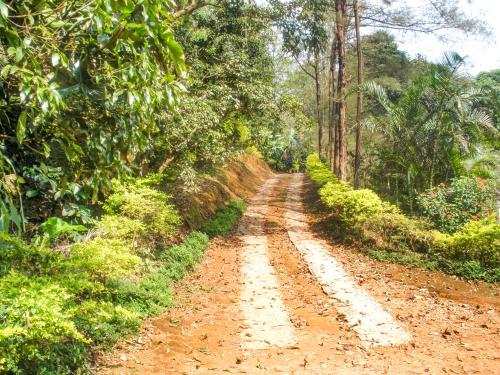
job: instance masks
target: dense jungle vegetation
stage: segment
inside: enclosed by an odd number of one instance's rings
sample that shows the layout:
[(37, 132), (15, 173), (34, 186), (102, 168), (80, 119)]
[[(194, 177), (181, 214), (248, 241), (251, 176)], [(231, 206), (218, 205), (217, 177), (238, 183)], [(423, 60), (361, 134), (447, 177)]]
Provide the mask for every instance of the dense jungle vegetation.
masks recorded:
[(437, 0), (417, 14), (411, 8), (375, 1), (305, 0), (257, 2), (241, 0), (188, 1), (136, 0), (0, 0), (0, 374), (63, 374), (90, 372), (93, 355), (139, 329), (142, 320), (171, 305), (171, 287), (200, 259), (211, 237), (227, 233), (245, 209), (239, 200), (219, 209), (214, 218), (199, 228), (187, 228), (172, 197), (198, 193), (201, 177), (244, 152), (257, 154), (279, 172), (308, 171), (332, 214), (339, 237), (362, 242), (375, 258), (438, 268), (461, 276), (499, 282), (500, 232), (497, 215), (499, 166), (500, 70), (483, 72), (474, 77), (465, 73), (467, 58), (447, 52), (439, 63), (410, 57), (400, 49), (391, 29), (425, 34), (445, 30), (488, 36), (485, 24), (461, 11), (457, 1)]

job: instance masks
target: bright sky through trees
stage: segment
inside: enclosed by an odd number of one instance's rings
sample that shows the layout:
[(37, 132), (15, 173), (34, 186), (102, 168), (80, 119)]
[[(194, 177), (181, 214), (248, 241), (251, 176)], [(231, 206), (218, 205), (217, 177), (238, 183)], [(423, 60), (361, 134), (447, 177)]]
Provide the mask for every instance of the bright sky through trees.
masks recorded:
[[(438, 33), (439, 36), (448, 38), (446, 41), (442, 41), (435, 35), (408, 33), (391, 31), (396, 37), (401, 49), (405, 50), (413, 57), (419, 54), (432, 61), (438, 60), (442, 55), (443, 51), (447, 50), (456, 52), (463, 56), (467, 57), (466, 71), (474, 75), (482, 71), (486, 71), (496, 69), (500, 66), (500, 51), (498, 43), (500, 39), (500, 23), (498, 18), (500, 15), (500, 2), (489, 0), (461, 0), (464, 13), (472, 17), (484, 20), (487, 28), (491, 31), (491, 37), (479, 36), (469, 36), (465, 37), (464, 34), (453, 31), (447, 31)], [(411, 4), (415, 6), (428, 3), (426, 0), (412, 0)], [(374, 31), (365, 29), (365, 34)]]

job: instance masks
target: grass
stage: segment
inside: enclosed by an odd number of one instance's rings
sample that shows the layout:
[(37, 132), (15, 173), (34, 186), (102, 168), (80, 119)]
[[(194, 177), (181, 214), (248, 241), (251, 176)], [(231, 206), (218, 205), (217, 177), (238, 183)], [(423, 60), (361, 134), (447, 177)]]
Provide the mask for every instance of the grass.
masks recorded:
[(157, 315), (162, 312), (164, 308), (171, 306), (173, 304), (172, 295), (172, 284), (182, 279), (188, 271), (192, 270), (196, 264), (202, 257), (204, 252), (209, 244), (209, 240), (206, 234), (199, 232), (193, 232), (180, 244), (172, 247), (159, 254), (156, 270), (146, 275), (137, 281), (129, 280), (122, 281), (115, 286), (115, 292), (114, 301), (120, 304), (129, 310), (136, 312), (146, 317)]
[(368, 254), (373, 258), (379, 261), (402, 264), (403, 265), (410, 265), (429, 270), (435, 270), (438, 265), (436, 261), (429, 260), (420, 254), (412, 252), (405, 253), (393, 252), (389, 252), (381, 250), (368, 250)]
[(480, 279), (491, 283), (500, 282), (500, 268), (485, 268), (477, 261), (473, 260), (463, 261), (459, 260), (447, 259), (437, 255), (430, 255), (417, 253), (410, 251), (403, 253), (369, 249), (367, 252), (369, 256), (379, 261), (414, 266), (427, 270), (441, 270), (451, 275), (459, 276), (467, 280), (471, 280)]
[(211, 238), (218, 236), (222, 236), (226, 234), (230, 230), (231, 230), (244, 212), (246, 208), (244, 202), (240, 200), (234, 200), (224, 207), (217, 211), (213, 219), (201, 226), (200, 231), (207, 234)]

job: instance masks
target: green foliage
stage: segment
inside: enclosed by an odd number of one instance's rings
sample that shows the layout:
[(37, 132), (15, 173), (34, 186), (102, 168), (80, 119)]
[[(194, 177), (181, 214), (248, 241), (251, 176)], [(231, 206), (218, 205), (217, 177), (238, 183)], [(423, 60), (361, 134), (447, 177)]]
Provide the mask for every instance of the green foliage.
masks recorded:
[(464, 261), (462, 260), (456, 260), (440, 257), (433, 257), (435, 258), (439, 268), (450, 274), (459, 276), (469, 280), (480, 279), (493, 283), (497, 283), (500, 282), (500, 267), (484, 267), (479, 261), (473, 260)]
[(369, 250), (368, 254), (377, 260), (385, 262), (396, 263), (406, 265), (411, 265), (416, 266), (423, 269), (432, 270), (437, 269), (437, 262), (428, 259), (420, 254), (411, 252), (403, 253), (405, 252), (390, 252), (382, 250)]
[(78, 243), (72, 246), (70, 250), (71, 257), (66, 266), (71, 270), (88, 273), (100, 281), (105, 282), (132, 275), (138, 269), (141, 264), (141, 259), (137, 256), (131, 253), (131, 249), (124, 240), (100, 238), (99, 237), (89, 241)]
[(60, 218), (56, 217), (51, 217), (39, 226), (40, 231), (43, 233), (45, 239), (50, 242), (55, 240), (65, 235), (70, 235), (79, 232), (87, 231), (86, 227), (82, 225), (76, 225), (70, 224)]
[(191, 270), (198, 261), (201, 260), (203, 253), (209, 244), (209, 240), (207, 235), (203, 233), (194, 231), (188, 236), (182, 244), (174, 246), (161, 254), (160, 259), (168, 264), (166, 269), (171, 272), (171, 277), (176, 281), (181, 279), (184, 275), (184, 273), (178, 273), (179, 269), (174, 270), (169, 267), (170, 264), (178, 264), (183, 266), (184, 272)]
[(47, 272), (55, 264), (59, 264), (64, 257), (61, 253), (55, 252), (43, 247), (37, 247), (29, 246), (19, 239), (11, 236), (3, 232), (0, 232), (0, 277), (6, 274), (12, 269), (19, 270), (31, 275), (41, 275)]
[(259, 133), (262, 135), (259, 145), (262, 152), (262, 156), (274, 170), (286, 172), (297, 172), (304, 169), (305, 159), (312, 149), (305, 142), (301, 142), (300, 136), (301, 138), (300, 129), (297, 130), (298, 125), (295, 127), (291, 127), (289, 131), (283, 135), (276, 135)]
[[(140, 175), (145, 171), (168, 171), (172, 176), (183, 180), (188, 190), (194, 191), (196, 174), (223, 162), (249, 147), (257, 147), (266, 158), (273, 158), (284, 168), (291, 168), (294, 161), (301, 161), (306, 152), (288, 130), (289, 125), (307, 127), (309, 122), (302, 112), (300, 100), (281, 91), (276, 83), (278, 74), (269, 45), (274, 39), (267, 11), (252, 3), (241, 1), (222, 2), (218, 7), (204, 7), (191, 15), (174, 20), (172, 16), (183, 4), (159, 0), (98, 1), (90, 3), (83, 0), (45, 1), (39, 4), (31, 0), (7, 0), (0, 21), (0, 82), (0, 230), (23, 233), (28, 219), (33, 225), (43, 221), (49, 216), (60, 216), (72, 223), (91, 223), (92, 209), (112, 191), (112, 179), (122, 180)], [(155, 235), (169, 235), (162, 232), (163, 223), (159, 222)], [(185, 79), (189, 68), (190, 80)]]
[(500, 224), (497, 223), (495, 215), (491, 216), (465, 224), (462, 230), (451, 235), (444, 234), (437, 237), (437, 251), (445, 257), (450, 258), (464, 260), (474, 260), (480, 262), (480, 264), (486, 267), (496, 268), (500, 267)]
[[(480, 101), (479, 106), (488, 112), (495, 121), (497, 125), (500, 123), (500, 70), (498, 69), (487, 72), (481, 72), (476, 78), (476, 85), (480, 88), (481, 92)], [(498, 143), (498, 136), (497, 141)]]
[(290, 53), (298, 59), (304, 56), (317, 56), (322, 53), (326, 49), (328, 41), (328, 34), (326, 28), (327, 11), (332, 4), (325, 0), (303, 1), (299, 1), (288, 2), (272, 1), (270, 3), (273, 7), (275, 22), (282, 31), (283, 47), (286, 52)]
[(104, 205), (105, 211), (109, 214), (118, 214), (130, 219), (140, 221), (146, 226), (146, 230), (151, 234), (166, 239), (173, 235), (176, 231), (177, 227), (180, 222), (180, 218), (174, 206), (168, 203), (171, 197), (156, 189), (149, 186), (150, 181), (143, 182), (140, 178), (129, 183), (123, 184), (115, 180), (113, 192), (107, 199)]
[(313, 182), (315, 184), (320, 187), (324, 185), (329, 182), (337, 184), (338, 180), (332, 171), (329, 170), (322, 162), (317, 154), (311, 154), (306, 158), (305, 166), (309, 176)]
[(267, 11), (252, 3), (241, 1), (228, 1), (216, 7), (204, 7), (176, 25), (176, 38), (184, 47), (190, 75), (188, 90), (176, 110), (168, 116), (168, 121), (162, 125), (162, 137), (156, 137), (155, 154), (151, 156), (154, 165), (162, 166), (165, 162), (178, 166), (179, 171), (209, 167), (228, 160), (235, 154), (252, 146), (258, 149), (266, 160), (274, 159), (278, 163), (283, 155), (280, 150), (296, 154), (299, 145), (293, 143), (293, 136), (288, 133), (289, 124), (293, 123), (304, 127), (310, 124), (301, 111), (301, 101), (290, 95), (284, 95), (275, 83), (279, 73), (269, 47), (273, 40), (273, 34)]
[(84, 348), (89, 341), (83, 334), (79, 332), (73, 320), (73, 310), (67, 308), (72, 298), (71, 294), (63, 288), (44, 277), (30, 277), (13, 271), (0, 279), (0, 371), (5, 373), (24, 374), (57, 373), (74, 373), (87, 359)]
[(208, 238), (205, 234), (197, 232), (192, 232), (183, 243), (174, 246), (166, 250), (160, 254), (158, 269), (137, 281), (126, 280), (117, 284), (114, 292), (116, 301), (131, 310), (138, 312), (144, 316), (150, 316), (158, 314), (165, 307), (171, 306), (172, 303), (171, 282), (180, 280), (188, 270), (192, 269), (196, 263), (200, 260), (209, 243)]
[(403, 252), (407, 250), (420, 253), (429, 253), (430, 249), (434, 246), (435, 233), (427, 222), (414, 218), (410, 218), (399, 212), (390, 212), (382, 211), (363, 222), (359, 228), (364, 242), (371, 248), (386, 250), (392, 252)]
[[(306, 164), (309, 176), (314, 176), (316, 185), (322, 186), (319, 190), (321, 201), (338, 217), (341, 230), (350, 234), (351, 238), (362, 241), (369, 249), (369, 254), (379, 260), (392, 261), (404, 264), (411, 264), (430, 269), (438, 268), (450, 273), (470, 279), (479, 278), (489, 281), (497, 281), (499, 276), (500, 254), (500, 226), (493, 215), (479, 220), (472, 221), (464, 225), (462, 230), (451, 235), (445, 234), (433, 229), (431, 225), (422, 219), (410, 218), (403, 214), (394, 206), (382, 201), (375, 193), (367, 189), (353, 190), (330, 176), (326, 166), (315, 156), (310, 156)], [(468, 184), (472, 182), (480, 193), (485, 186), (483, 182), (472, 179), (457, 180), (455, 185), (459, 201), (470, 189), (471, 206), (474, 206), (474, 192)]]
[(96, 231), (100, 237), (111, 239), (120, 239), (134, 243), (138, 241), (142, 240), (147, 231), (147, 226), (142, 221), (135, 219), (131, 219), (127, 217), (119, 215), (103, 215), (96, 224)]
[(40, 220), (47, 217), (47, 213), (54, 215), (60, 215), (67, 221), (74, 223), (80, 223), (87, 224), (92, 221), (90, 208), (87, 206), (90, 196), (90, 192), (81, 183), (68, 181), (62, 167), (51, 167), (42, 162), (40, 165), (29, 166), (23, 166), (21, 173), (25, 182), (23, 186), (24, 193), (26, 197), (26, 215)]
[[(128, 175), (135, 170), (129, 166), (151, 151), (152, 141), (166, 115), (176, 104), (178, 91), (185, 91), (181, 81), (186, 74), (183, 50), (175, 40), (169, 13), (175, 9), (174, 2), (158, 0), (102, 1), (68, 0), (56, 1), (9, 0), (1, 3), (4, 11), (0, 12), (0, 68), (0, 172), (11, 176), (15, 190), (6, 188), (0, 182), (1, 213), (10, 220), (9, 227), (24, 229), (22, 199), (24, 194), (28, 197), (51, 195), (47, 189), (62, 191), (59, 197), (66, 209), (67, 216), (78, 214), (79, 198), (96, 201), (100, 192), (106, 192), (112, 177)], [(58, 182), (56, 187), (43, 186), (31, 178), (25, 182), (19, 180), (24, 169), (35, 170), (43, 165), (62, 174), (51, 181)], [(36, 178), (39, 173), (27, 173)]]
[(86, 300), (79, 304), (73, 308), (75, 325), (78, 327), (79, 331), (83, 332), (86, 336), (91, 338), (92, 345), (100, 348), (107, 349), (113, 344), (119, 341), (125, 336), (136, 333), (139, 329), (142, 322), (141, 314), (108, 301)]
[[(68, 255), (41, 248), (32, 248), (2, 233), (2, 250), (0, 260), (3, 272), (0, 276), (0, 372), (24, 374), (54, 373), (61, 374), (72, 374), (86, 367), (93, 348), (107, 348), (126, 335), (137, 332), (143, 319), (148, 316), (159, 314), (166, 307), (172, 305), (172, 283), (181, 279), (201, 258), (209, 242), (207, 235), (199, 232), (193, 232), (183, 242), (164, 251), (158, 258), (154, 270), (137, 279), (127, 278), (141, 263), (140, 258), (131, 254), (129, 249), (122, 240), (98, 238), (73, 245)], [(41, 259), (41, 264), (31, 264)]]
[(476, 177), (484, 179), (498, 179), (500, 176), (500, 150), (490, 150), (485, 153), (464, 161), (464, 166), (470, 176)]
[[(5, 232), (14, 231), (18, 234), (22, 234), (25, 229), (25, 218), (23, 206), (23, 199), (20, 193), (20, 184), (23, 180), (22, 178), (16, 175), (16, 171), (10, 159), (6, 156), (1, 155), (4, 157), (0, 159), (0, 171), (3, 175), (0, 181), (0, 230)], [(1, 152), (1, 142), (0, 144), (0, 154)], [(15, 203), (19, 202), (19, 206), (20, 207)]]
[(411, 252), (393, 252), (381, 250), (368, 250), (368, 254), (375, 259), (380, 261), (415, 266), (423, 269), (430, 270), (440, 269), (449, 274), (459, 276), (469, 280), (481, 279), (492, 283), (500, 282), (500, 268), (485, 268), (477, 261), (472, 260), (466, 261), (460, 261), (449, 259), (434, 255), (428, 256)]
[(313, 182), (320, 187), (319, 193), (322, 201), (326, 206), (335, 211), (344, 222), (349, 223), (363, 222), (375, 215), (383, 211), (388, 212), (395, 211), (395, 208), (385, 203), (372, 191), (368, 189), (356, 190), (351, 189), (348, 185), (339, 181), (333, 173), (324, 165), (316, 154), (312, 154), (307, 158), (306, 167), (308, 174)]
[(452, 179), (448, 185), (443, 183), (426, 191), (418, 196), (417, 202), (424, 216), (428, 217), (440, 231), (447, 233), (453, 233), (458, 231), (469, 221), (486, 217), (495, 212), (496, 208), (496, 191), (494, 182), (475, 178), (462, 177), (460, 178)]
[(376, 100), (385, 115), (375, 115), (366, 121), (374, 129), (379, 131), (381, 140), (370, 168), (371, 181), (378, 191), (394, 200), (412, 213), (416, 192), (427, 190), (439, 182), (464, 173), (463, 161), (474, 156), (487, 134), (499, 134), (491, 118), (480, 106), (481, 94), (460, 72), (465, 60), (457, 54), (445, 54), (441, 63), (428, 65), (404, 90), (396, 101), (392, 101), (385, 90), (372, 82), (365, 84), (362, 88)]
[(210, 237), (222, 236), (232, 229), (240, 217), (244, 212), (246, 208), (244, 202), (240, 200), (234, 200), (224, 207), (218, 210), (215, 215), (213, 219), (201, 226), (200, 231), (207, 234)]
[(356, 190), (348, 190), (341, 184), (327, 183), (320, 191), (320, 195), (324, 204), (328, 207), (337, 211), (344, 222), (348, 223), (363, 222), (377, 214), (383, 212), (386, 205), (381, 200), (376, 193), (368, 189)]

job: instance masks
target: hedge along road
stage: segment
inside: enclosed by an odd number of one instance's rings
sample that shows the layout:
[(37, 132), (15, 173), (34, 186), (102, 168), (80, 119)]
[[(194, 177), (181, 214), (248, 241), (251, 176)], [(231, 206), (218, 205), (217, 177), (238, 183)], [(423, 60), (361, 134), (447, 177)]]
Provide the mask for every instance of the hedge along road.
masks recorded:
[(105, 374), (222, 374), (226, 373), (269, 374), (454, 374), (496, 374), (500, 359), (498, 312), (499, 302), (493, 287), (464, 282), (443, 274), (377, 262), (352, 249), (326, 242), (317, 228), (321, 215), (311, 211), (312, 187), (299, 175), (278, 175), (269, 180), (250, 203), (249, 209), (232, 235), (214, 240), (204, 259), (194, 272), (177, 287), (176, 298), (178, 305), (147, 324), (142, 336), (128, 341), (107, 357), (101, 358), (99, 372)]

